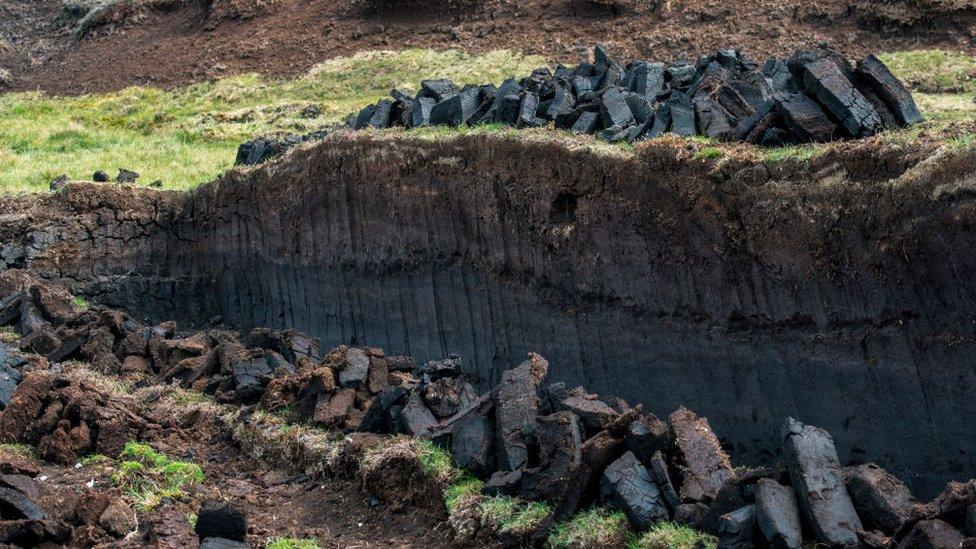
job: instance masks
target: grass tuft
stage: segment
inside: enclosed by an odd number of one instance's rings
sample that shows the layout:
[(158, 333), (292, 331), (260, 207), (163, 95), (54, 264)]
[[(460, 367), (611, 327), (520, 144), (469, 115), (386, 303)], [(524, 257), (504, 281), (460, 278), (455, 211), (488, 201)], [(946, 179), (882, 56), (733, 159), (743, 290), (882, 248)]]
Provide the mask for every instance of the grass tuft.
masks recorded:
[(84, 457), (79, 460), (79, 464), (83, 467), (88, 467), (96, 465), (108, 463), (113, 460), (107, 456), (100, 454), (95, 453)]
[(138, 507), (143, 510), (152, 510), (167, 500), (181, 499), (185, 494), (184, 488), (197, 484), (203, 480), (204, 476), (202, 469), (198, 465), (191, 462), (175, 461), (147, 444), (128, 441), (119, 457), (121, 461), (116, 471), (112, 476), (113, 482), (126, 494), (131, 497)]
[(471, 496), (479, 495), (483, 486), (483, 482), (475, 477), (468, 474), (465, 474), (458, 480), (448, 486), (444, 493), (445, 505), (449, 513), (453, 509), (454, 505), (463, 498)]
[(722, 157), (723, 153), (721, 149), (713, 146), (709, 146), (698, 149), (694, 154), (693, 157), (697, 159), (717, 159)]
[(88, 301), (84, 297), (80, 296), (75, 296), (72, 301), (72, 305), (76, 311), (83, 311), (88, 309), (89, 305)]
[(6, 453), (18, 456), (27, 459), (37, 459), (37, 454), (35, 449), (28, 445), (20, 443), (0, 443), (0, 453)]
[(321, 549), (319, 544), (314, 538), (293, 538), (279, 537), (271, 540), (266, 544), (266, 549)]
[(548, 545), (554, 549), (569, 548), (591, 548), (619, 545), (628, 539), (628, 520), (622, 512), (598, 508), (594, 508), (574, 515), (568, 522), (557, 524), (551, 532), (548, 539)]
[(631, 543), (631, 549), (716, 549), (719, 540), (713, 536), (695, 530), (691, 527), (670, 522), (663, 522), (654, 526), (647, 532)]
[(453, 467), (451, 463), (451, 457), (447, 450), (442, 448), (431, 441), (423, 439), (414, 439), (418, 449), (418, 457), (425, 472), (432, 477), (440, 479), (449, 479), (457, 476), (457, 472)]
[(481, 518), (482, 524), (494, 527), (501, 533), (509, 533), (517, 536), (529, 533), (541, 524), (550, 514), (552, 510), (548, 503), (540, 502), (527, 502), (508, 496), (485, 497), (481, 504)]

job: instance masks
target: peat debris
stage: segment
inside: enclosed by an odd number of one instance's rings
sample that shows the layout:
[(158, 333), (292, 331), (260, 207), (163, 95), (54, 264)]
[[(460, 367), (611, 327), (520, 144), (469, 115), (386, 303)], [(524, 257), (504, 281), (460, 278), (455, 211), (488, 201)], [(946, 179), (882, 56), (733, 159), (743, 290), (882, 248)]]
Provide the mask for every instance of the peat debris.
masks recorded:
[[(780, 461), (761, 468), (735, 468), (706, 419), (682, 407), (664, 421), (621, 400), (546, 381), (550, 363), (536, 353), (505, 373), (499, 385), (481, 396), (463, 378), (458, 358), (417, 365), (408, 357), (388, 356), (380, 349), (341, 346), (325, 352), (319, 341), (294, 330), (255, 329), (245, 336), (221, 328), (182, 334), (172, 322), (149, 326), (129, 317), (125, 312), (94, 305), (78, 311), (69, 294), (27, 277), (0, 302), (6, 304), (2, 324), (13, 327), (19, 340), (0, 344), (4, 367), (13, 372), (4, 382), (13, 389), (0, 416), (0, 435), (7, 441), (35, 444), (43, 458), (66, 464), (92, 452), (114, 454), (126, 440), (143, 437), (159, 428), (126, 412), (126, 398), (109, 395), (81, 381), (68, 383), (49, 373), (62, 361), (76, 358), (90, 362), (96, 370), (137, 383), (173, 383), (211, 395), (219, 401), (284, 415), (292, 422), (348, 433), (401, 434), (427, 439), (449, 450), (453, 464), (484, 480), (483, 495), (505, 494), (548, 503), (549, 526), (597, 503), (623, 511), (634, 529), (642, 531), (664, 521), (684, 522), (719, 538), (724, 546), (796, 547), (809, 541), (835, 546), (943, 547), (973, 535), (973, 517), (976, 512), (976, 481), (952, 482), (930, 504), (917, 501), (901, 481), (875, 465), (842, 466), (830, 433), (790, 418), (784, 422)], [(44, 513), (25, 492), (12, 485), (0, 492), (0, 506), (12, 513), (1, 524), (19, 536), (10, 520), (32, 521), (30, 534), (46, 541), (63, 539), (62, 525), (44, 523)], [(246, 518), (228, 505), (216, 502), (202, 508), (196, 532), (210, 543), (241, 538)], [(39, 332), (51, 343), (44, 356), (23, 354), (14, 347), (34, 344)]]

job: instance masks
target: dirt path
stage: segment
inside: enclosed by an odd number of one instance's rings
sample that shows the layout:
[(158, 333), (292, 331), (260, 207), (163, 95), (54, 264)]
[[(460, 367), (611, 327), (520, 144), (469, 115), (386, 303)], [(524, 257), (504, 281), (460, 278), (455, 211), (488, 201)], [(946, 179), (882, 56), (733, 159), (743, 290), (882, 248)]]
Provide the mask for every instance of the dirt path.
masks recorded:
[(456, 48), (475, 52), (503, 48), (544, 55), (556, 62), (577, 62), (596, 41), (609, 44), (621, 57), (691, 58), (716, 48), (737, 47), (758, 58), (826, 43), (852, 56), (868, 52), (928, 47), (974, 51), (972, 17), (957, 17), (900, 29), (871, 20), (870, 0), (829, 0), (812, 5), (804, 0), (786, 0), (729, 3), (710, 0), (676, 0), (646, 4), (658, 7), (617, 14), (579, 0), (487, 0), (474, 11), (452, 13), (415, 7), (404, 7), (377, 13), (364, 12), (353, 0), (278, 0), (270, 14), (245, 20), (214, 16), (197, 5), (174, 11), (142, 14), (112, 31), (103, 30), (77, 43), (65, 28), (48, 22), (57, 11), (58, 1), (4, 0), (0, 8), (17, 14), (32, 6), (33, 17), (4, 17), (0, 33), (15, 37), (5, 54), (0, 50), (0, 65), (12, 70), (15, 90), (35, 89), (60, 94), (110, 91), (137, 84), (169, 87), (251, 70), (274, 76), (299, 75), (321, 60), (365, 50), (407, 48)]

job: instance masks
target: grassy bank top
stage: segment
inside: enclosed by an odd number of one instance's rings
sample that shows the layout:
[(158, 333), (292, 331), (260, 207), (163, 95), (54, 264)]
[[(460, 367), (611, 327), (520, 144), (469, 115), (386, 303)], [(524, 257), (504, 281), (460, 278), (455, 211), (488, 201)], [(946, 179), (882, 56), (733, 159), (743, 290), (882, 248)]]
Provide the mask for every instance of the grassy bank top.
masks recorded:
[[(408, 50), (369, 52), (325, 62), (297, 80), (269, 80), (256, 75), (242, 75), (167, 91), (150, 88), (130, 88), (116, 93), (65, 98), (51, 97), (34, 92), (0, 95), (0, 193), (15, 193), (47, 190), (50, 181), (63, 173), (74, 179), (89, 179), (95, 170), (104, 170), (114, 177), (120, 167), (140, 172), (139, 184), (161, 181), (164, 188), (187, 189), (212, 179), (233, 165), (236, 148), (243, 141), (262, 134), (306, 133), (338, 121), (346, 115), (387, 95), (393, 87), (413, 92), (422, 78), (450, 78), (459, 84), (500, 82), (509, 76), (527, 74), (534, 68), (547, 64), (543, 58), (502, 51), (473, 55), (452, 51)], [(976, 60), (966, 55), (936, 51), (915, 51), (882, 55), (883, 60), (914, 89), (919, 106), (935, 126), (951, 121), (976, 119)], [(795, 147), (769, 154), (795, 154)], [(909, 129), (903, 138), (910, 139), (919, 129)], [(478, 131), (493, 131), (499, 128), (489, 127)], [(961, 136), (964, 143), (973, 139)]]

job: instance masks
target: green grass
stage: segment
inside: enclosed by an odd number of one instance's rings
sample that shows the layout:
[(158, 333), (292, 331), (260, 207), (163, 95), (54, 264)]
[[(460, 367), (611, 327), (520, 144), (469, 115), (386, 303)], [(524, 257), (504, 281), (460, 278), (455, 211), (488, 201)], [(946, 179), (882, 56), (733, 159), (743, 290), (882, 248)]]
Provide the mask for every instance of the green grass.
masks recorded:
[(554, 549), (571, 548), (595, 548), (616, 545), (627, 539), (629, 530), (627, 517), (621, 512), (598, 508), (595, 508), (578, 513), (567, 522), (558, 524), (552, 529), (548, 538), (548, 545)]
[(723, 157), (723, 152), (719, 147), (709, 146), (698, 149), (694, 154), (693, 157), (697, 159), (715, 159)]
[(463, 498), (480, 494), (483, 486), (482, 481), (470, 475), (464, 475), (459, 479), (447, 487), (444, 493), (445, 505), (449, 513), (453, 509), (454, 505)]
[[(251, 73), (167, 91), (136, 86), (115, 93), (56, 99), (39, 93), (0, 94), (0, 193), (47, 190), (50, 181), (62, 173), (74, 179), (89, 179), (97, 169), (114, 175), (119, 168), (133, 169), (141, 174), (140, 183), (162, 180), (164, 188), (187, 189), (212, 179), (232, 166), (239, 143), (260, 134), (307, 133), (332, 123), (387, 95), (393, 87), (415, 92), (421, 78), (450, 77), (460, 84), (491, 82), (499, 83), (509, 76), (527, 74), (545, 60), (501, 50), (473, 56), (455, 51), (411, 50), (396, 52), (368, 52), (324, 62), (302, 77), (290, 80), (272, 80)], [(304, 119), (301, 112), (313, 104), (322, 114), (318, 119)]]
[(79, 464), (83, 467), (88, 467), (99, 464), (108, 463), (113, 460), (107, 456), (100, 454), (95, 453), (84, 457), (79, 460)]
[(116, 471), (112, 476), (112, 480), (123, 492), (133, 499), (137, 507), (143, 510), (151, 510), (168, 500), (176, 500), (185, 496), (184, 488), (197, 484), (203, 480), (204, 476), (202, 469), (195, 463), (173, 460), (146, 444), (133, 441), (128, 441), (119, 457), (120, 461)]
[(0, 453), (7, 453), (16, 455), (26, 459), (37, 459), (37, 454), (34, 448), (25, 444), (17, 443), (0, 443)]
[(929, 94), (938, 93), (961, 94), (965, 93), (972, 94), (976, 93), (976, 58), (961, 52), (951, 52), (940, 50), (916, 50), (882, 54), (878, 56), (890, 69), (896, 75), (915, 91)]
[(80, 296), (75, 296), (72, 301), (72, 305), (76, 310), (81, 311), (85, 310), (89, 307), (89, 303), (84, 297)]
[(320, 549), (320, 545), (315, 539), (309, 538), (292, 538), (281, 537), (270, 540), (267, 544), (265, 549)]
[(550, 504), (543, 502), (530, 502), (519, 508), (511, 519), (502, 522), (500, 532), (505, 533), (507, 532), (519, 535), (528, 533), (535, 529), (539, 524), (551, 514), (552, 510)]
[(423, 439), (414, 439), (419, 451), (418, 458), (425, 472), (432, 477), (442, 479), (449, 479), (458, 476), (451, 463), (451, 457), (448, 451), (435, 444), (431, 441)]
[(630, 545), (631, 549), (715, 549), (719, 541), (713, 536), (697, 531), (690, 527), (670, 522), (664, 522), (654, 526), (647, 532), (633, 541)]
[(510, 533), (516, 535), (522, 535), (530, 532), (539, 525), (552, 511), (549, 504), (542, 502), (528, 502), (507, 496), (485, 497), (481, 504), (481, 519), (483, 524), (495, 526), (502, 533)]

